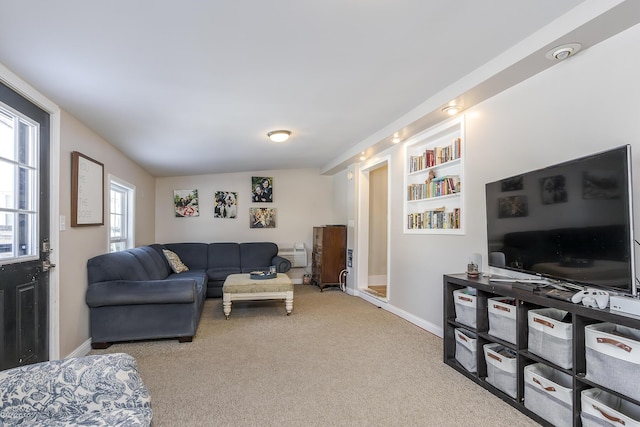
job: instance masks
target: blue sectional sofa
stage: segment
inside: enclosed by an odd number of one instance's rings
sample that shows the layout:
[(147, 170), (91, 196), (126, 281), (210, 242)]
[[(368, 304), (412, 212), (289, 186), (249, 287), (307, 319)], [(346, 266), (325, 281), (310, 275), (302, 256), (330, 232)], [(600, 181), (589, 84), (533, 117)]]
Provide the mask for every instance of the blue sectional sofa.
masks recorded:
[[(187, 243), (155, 244), (97, 256), (87, 260), (88, 282), (86, 302), (90, 310), (90, 328), (93, 348), (107, 348), (112, 342), (164, 338), (178, 338), (180, 342), (190, 342), (195, 335), (206, 297), (221, 297), (223, 284), (228, 274), (247, 273), (254, 270), (265, 270), (274, 264), (278, 272), (287, 272), (292, 264), (286, 259), (278, 256), (278, 246), (270, 242), (253, 242), (249, 243)], [(164, 249), (174, 252), (190, 270), (175, 274), (164, 254)]]

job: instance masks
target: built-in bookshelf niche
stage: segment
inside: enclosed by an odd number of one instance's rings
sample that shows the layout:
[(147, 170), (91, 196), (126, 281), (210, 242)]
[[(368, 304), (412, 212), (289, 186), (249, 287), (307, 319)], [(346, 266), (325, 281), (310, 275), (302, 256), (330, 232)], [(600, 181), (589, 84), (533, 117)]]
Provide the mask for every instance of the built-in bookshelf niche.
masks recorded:
[(405, 145), (405, 161), (404, 232), (408, 234), (464, 234), (464, 188), (463, 184), (464, 162), (464, 115), (429, 129), (410, 139)]

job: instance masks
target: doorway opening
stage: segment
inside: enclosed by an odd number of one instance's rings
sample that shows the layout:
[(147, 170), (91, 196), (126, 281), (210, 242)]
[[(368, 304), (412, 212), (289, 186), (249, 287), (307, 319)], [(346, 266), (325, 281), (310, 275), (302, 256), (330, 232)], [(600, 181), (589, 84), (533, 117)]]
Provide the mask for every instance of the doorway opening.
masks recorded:
[(361, 197), (361, 229), (368, 232), (362, 233), (364, 237), (360, 247), (364, 249), (361, 254), (360, 263), (363, 267), (360, 275), (363, 279), (360, 284), (359, 289), (368, 295), (384, 301), (388, 301), (390, 290), (388, 276), (389, 260), (389, 193), (388, 189), (389, 171), (388, 160), (385, 159), (362, 170), (360, 191)]

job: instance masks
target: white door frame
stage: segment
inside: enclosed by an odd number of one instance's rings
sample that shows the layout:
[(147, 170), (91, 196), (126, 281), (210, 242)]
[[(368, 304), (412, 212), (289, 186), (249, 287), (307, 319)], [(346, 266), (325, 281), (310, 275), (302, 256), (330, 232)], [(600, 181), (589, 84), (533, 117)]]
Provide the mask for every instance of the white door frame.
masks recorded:
[(387, 254), (387, 294), (386, 301), (389, 301), (391, 292), (390, 279), (390, 224), (391, 188), (390, 180), (392, 175), (390, 154), (382, 156), (378, 156), (362, 164), (358, 171), (358, 210), (357, 222), (359, 231), (357, 234), (357, 251), (355, 263), (356, 263), (358, 282), (354, 284), (356, 295), (363, 297), (365, 299), (375, 301), (379, 304), (381, 300), (370, 296), (370, 294), (360, 291), (368, 286), (369, 232), (369, 173), (374, 170), (384, 165), (388, 166), (387, 186), (388, 190), (387, 195), (387, 246), (386, 250)]
[[(60, 178), (59, 170), (60, 160), (60, 129), (61, 111), (59, 107), (0, 63), (0, 81), (50, 114), (50, 171), (49, 184), (50, 206), (50, 243), (52, 251), (50, 258), (52, 264), (59, 265), (59, 200), (60, 196), (58, 183)], [(59, 275), (58, 268), (54, 268), (49, 271), (49, 360), (56, 360), (60, 358), (59, 302)]]

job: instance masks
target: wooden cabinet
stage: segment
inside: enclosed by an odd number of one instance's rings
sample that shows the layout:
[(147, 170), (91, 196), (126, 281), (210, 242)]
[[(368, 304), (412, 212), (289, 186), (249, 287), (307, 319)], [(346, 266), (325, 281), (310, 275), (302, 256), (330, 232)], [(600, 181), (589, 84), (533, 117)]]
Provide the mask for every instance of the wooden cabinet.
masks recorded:
[[(443, 309), (444, 363), (456, 370), (541, 424), (547, 426), (552, 424), (527, 408), (525, 398), (526, 367), (533, 364), (542, 364), (565, 374), (570, 380), (569, 390), (572, 394), (572, 401), (569, 406), (572, 416), (572, 425), (577, 427), (582, 425), (580, 416), (582, 411), (581, 392), (586, 389), (597, 388), (620, 398), (634, 405), (640, 405), (639, 401), (592, 381), (586, 376), (587, 366), (585, 327), (598, 323), (606, 322), (629, 328), (640, 329), (640, 317), (609, 310), (589, 308), (582, 305), (547, 297), (543, 291), (536, 291), (532, 285), (506, 282), (491, 282), (486, 278), (468, 279), (465, 274), (444, 275), (444, 305)], [(567, 354), (572, 360), (571, 367), (567, 369), (550, 362), (550, 353), (544, 358), (529, 345), (529, 311), (548, 308), (568, 312), (567, 321), (572, 327), (572, 338)], [(510, 395), (502, 391), (488, 381), (488, 364), (483, 351), (483, 345), (495, 343), (511, 351), (516, 360), (514, 385), (515, 393)], [(491, 334), (491, 304), (503, 297), (513, 299), (515, 311), (515, 340), (505, 341)], [(477, 372), (469, 372), (456, 358), (456, 330), (469, 331), (475, 338), (474, 362)], [(456, 298), (467, 297), (475, 292), (475, 310), (472, 315), (464, 319), (456, 315)], [(634, 384), (638, 383), (640, 375), (636, 370), (632, 370), (627, 380)], [(610, 363), (622, 366), (627, 362), (614, 360)], [(608, 366), (614, 372), (617, 368), (613, 366)], [(476, 326), (468, 326), (471, 322)]]
[(340, 274), (346, 267), (346, 250), (347, 234), (345, 226), (337, 225), (330, 226), (314, 227), (313, 232), (312, 275), (313, 283), (319, 286), (321, 291), (328, 286), (340, 286)]

